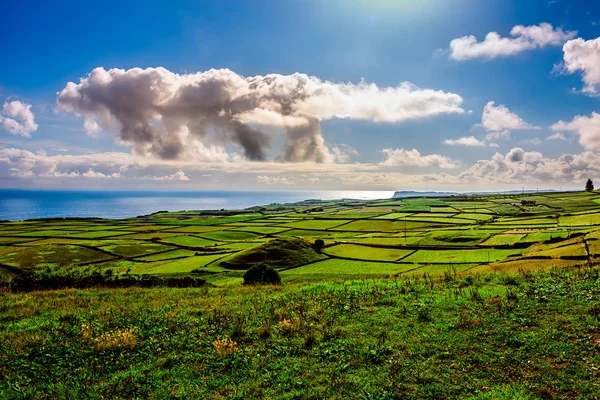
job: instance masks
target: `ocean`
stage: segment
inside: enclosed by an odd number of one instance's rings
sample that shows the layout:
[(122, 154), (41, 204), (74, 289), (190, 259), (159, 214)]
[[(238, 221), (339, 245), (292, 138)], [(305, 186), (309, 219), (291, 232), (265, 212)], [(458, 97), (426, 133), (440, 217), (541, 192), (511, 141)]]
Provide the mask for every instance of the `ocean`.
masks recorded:
[(347, 198), (358, 199), (384, 199), (393, 197), (394, 191), (174, 191), (66, 190), (0, 189), (0, 220), (9, 220), (14, 221), (38, 218), (65, 217), (94, 217), (120, 219), (150, 214), (162, 210), (173, 211), (211, 209), (241, 209), (253, 206), (275, 203), (288, 203), (311, 199), (320, 199), (327, 200)]

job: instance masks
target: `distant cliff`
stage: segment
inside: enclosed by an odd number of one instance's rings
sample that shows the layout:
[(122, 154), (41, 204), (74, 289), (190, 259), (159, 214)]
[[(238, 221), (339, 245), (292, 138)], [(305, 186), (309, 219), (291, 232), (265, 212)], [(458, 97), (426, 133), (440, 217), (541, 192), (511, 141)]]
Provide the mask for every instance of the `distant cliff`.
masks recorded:
[(395, 192), (392, 198), (422, 197), (436, 197), (457, 196), (455, 195), (464, 196), (480, 195), (491, 194), (524, 194), (543, 193), (547, 193), (556, 192), (553, 190), (508, 190), (506, 191), (498, 191), (466, 192), (462, 193), (456, 192), (443, 192), (399, 191)]
[(393, 198), (417, 197), (435, 197), (448, 196), (457, 195), (457, 192), (430, 192), (408, 191), (396, 191), (393, 196)]

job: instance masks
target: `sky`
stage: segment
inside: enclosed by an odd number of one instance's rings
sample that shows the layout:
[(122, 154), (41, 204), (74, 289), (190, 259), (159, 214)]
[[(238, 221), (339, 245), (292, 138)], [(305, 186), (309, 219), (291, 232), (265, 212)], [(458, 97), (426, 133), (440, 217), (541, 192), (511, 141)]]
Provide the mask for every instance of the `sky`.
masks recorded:
[(600, 180), (600, 3), (587, 0), (427, 0), (151, 1), (105, 1), (100, 5), (83, 1), (7, 1), (0, 15), (0, 188), (60, 188), (273, 190), (292, 189), (484, 191), (522, 189), (583, 189), (587, 178)]

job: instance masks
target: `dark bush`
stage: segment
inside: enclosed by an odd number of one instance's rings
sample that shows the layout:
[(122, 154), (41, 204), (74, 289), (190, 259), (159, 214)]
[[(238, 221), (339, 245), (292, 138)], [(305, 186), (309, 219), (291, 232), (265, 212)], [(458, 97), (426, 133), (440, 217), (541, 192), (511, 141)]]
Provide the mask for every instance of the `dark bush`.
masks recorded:
[(103, 287), (110, 288), (123, 288), (135, 286), (147, 288), (152, 287), (173, 287), (177, 288), (198, 287), (208, 284), (204, 279), (188, 277), (167, 277), (145, 276), (139, 279), (134, 277), (114, 278), (108, 278), (99, 274), (95, 274), (77, 277), (67, 276), (39, 276), (29, 273), (23, 273), (14, 277), (10, 284), (9, 289), (13, 292), (29, 292), (35, 290), (56, 290), (70, 288), (82, 289)]
[(272, 267), (263, 263), (255, 265), (248, 269), (244, 275), (244, 284), (281, 284), (281, 279), (279, 273)]
[(325, 245), (324, 241), (321, 239), (316, 239), (314, 243), (314, 249), (319, 252)]

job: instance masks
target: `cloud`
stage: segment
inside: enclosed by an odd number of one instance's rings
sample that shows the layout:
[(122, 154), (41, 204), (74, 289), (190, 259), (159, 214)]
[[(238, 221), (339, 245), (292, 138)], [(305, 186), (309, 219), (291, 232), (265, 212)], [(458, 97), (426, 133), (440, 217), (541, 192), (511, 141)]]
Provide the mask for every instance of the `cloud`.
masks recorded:
[(9, 102), (5, 102), (1, 113), (0, 114), (0, 123), (5, 130), (14, 135), (18, 135), (26, 137), (31, 137), (31, 133), (37, 130), (38, 126), (35, 122), (35, 116), (31, 109), (31, 105), (18, 101), (13, 101)]
[(97, 178), (109, 177), (116, 178), (121, 176), (121, 172), (129, 165), (135, 164), (134, 158), (126, 153), (101, 153), (82, 155), (59, 155), (49, 156), (42, 151), (35, 153), (27, 150), (11, 148), (0, 149), (0, 173), (7, 168), (12, 176), (55, 178), (74, 177)]
[(600, 93), (600, 37), (589, 41), (579, 38), (565, 43), (563, 47), (563, 58), (564, 62), (562, 71), (570, 74), (581, 72), (584, 84), (583, 92), (590, 95), (595, 96)]
[(536, 137), (537, 138), (529, 139), (525, 139), (518, 141), (518, 144), (528, 145), (532, 145), (536, 146), (541, 144), (543, 143), (541, 139)]
[(600, 114), (593, 111), (590, 117), (588, 117), (579, 115), (574, 117), (572, 121), (566, 122), (561, 120), (551, 126), (550, 129), (554, 131), (575, 131), (579, 136), (579, 142), (586, 150), (600, 150)]
[(550, 135), (546, 137), (546, 140), (560, 140), (565, 141), (569, 140), (565, 137), (565, 135), (560, 132), (556, 132), (556, 133)]
[(256, 180), (260, 183), (270, 185), (291, 185), (294, 183), (291, 179), (287, 177), (277, 176), (265, 176), (259, 175)]
[(150, 179), (159, 181), (164, 180), (189, 181), (189, 177), (185, 174), (185, 172), (180, 169), (178, 171), (173, 174), (161, 176), (151, 176)]
[(332, 154), (336, 162), (341, 163), (345, 163), (349, 162), (350, 158), (355, 156), (359, 156), (359, 152), (351, 146), (344, 144), (340, 146), (336, 146), (331, 149)]
[(600, 175), (600, 156), (590, 152), (585, 152), (577, 155), (565, 154), (555, 159), (547, 158), (538, 152), (527, 152), (520, 148), (513, 148), (505, 155), (497, 153), (489, 160), (481, 160), (460, 174), (458, 180), (463, 183), (511, 184), (534, 183), (546, 183), (553, 184), (560, 183), (573, 184), (581, 181), (582, 187), (588, 177)]
[(137, 156), (127, 153), (95, 153), (79, 155), (52, 155), (11, 148), (0, 149), (0, 182), (15, 187), (106, 187), (110, 188), (163, 187), (197, 188), (199, 183), (207, 188), (221, 189), (234, 186), (243, 189), (253, 189), (258, 184), (280, 187), (318, 188), (326, 190), (351, 188), (396, 190), (400, 188), (438, 188), (480, 190), (483, 186), (493, 190), (529, 183), (546, 183), (552, 185), (583, 186), (588, 177), (600, 176), (600, 155), (587, 151), (580, 154), (566, 154), (558, 158), (548, 158), (535, 151), (529, 152), (517, 147), (504, 154), (497, 153), (489, 159), (480, 160), (462, 172), (458, 169), (448, 173), (423, 173), (423, 168), (415, 168), (418, 172), (409, 174), (398, 172), (396, 166), (428, 167), (432, 166), (449, 167), (459, 164), (449, 158), (438, 155), (421, 155), (418, 151), (401, 149), (389, 150), (390, 155), (384, 163), (329, 164), (260, 162), (243, 160), (234, 162), (201, 163), (191, 160), (167, 160)]
[(510, 131), (506, 130), (502, 130), (504, 131), (494, 131), (486, 133), (485, 138), (487, 140), (510, 140), (512, 136)]
[(538, 25), (528, 26), (518, 25), (513, 27), (510, 33), (511, 38), (506, 37), (502, 37), (496, 32), (492, 32), (488, 33), (483, 42), (478, 42), (476, 37), (472, 35), (465, 36), (455, 39), (450, 42), (450, 57), (455, 60), (462, 61), (477, 58), (485, 58), (490, 59), (498, 57), (515, 55), (525, 51), (548, 46), (558, 46), (577, 35), (577, 31), (563, 31), (562, 28), (554, 28), (550, 23), (542, 23)]
[(292, 162), (332, 162), (336, 159), (327, 146), (322, 136), (320, 122), (333, 118), (366, 120), (377, 122), (394, 123), (442, 114), (463, 113), (461, 97), (457, 94), (419, 88), (408, 82), (404, 82), (395, 87), (382, 87), (363, 81), (356, 83), (337, 83), (298, 73), (290, 75), (271, 74), (264, 76), (244, 77), (225, 69), (179, 75), (162, 68), (109, 69), (96, 68), (78, 83), (70, 82), (58, 93), (57, 108), (83, 117), (85, 130), (94, 133), (102, 129), (115, 133), (119, 142), (133, 147), (134, 154), (158, 156), (163, 159), (192, 159), (200, 161), (226, 161), (228, 156), (224, 149), (231, 144), (240, 147), (246, 159), (258, 161), (266, 160), (272, 137), (261, 130), (259, 126), (275, 126), (285, 128), (286, 132), (284, 153), (279, 159)]
[(386, 158), (381, 164), (385, 166), (417, 166), (421, 167), (432, 166), (438, 166), (441, 168), (456, 168), (457, 164), (453, 160), (448, 157), (436, 154), (422, 156), (418, 150), (415, 149), (409, 150), (402, 148), (400, 149), (386, 149), (382, 150), (386, 157)]
[(461, 145), (459, 146), (481, 147), (485, 147), (489, 145), (489, 144), (476, 138), (472, 136), (467, 137), (461, 137), (457, 139), (447, 139), (442, 142), (447, 145), (454, 146)]
[[(111, 174), (105, 174), (101, 172), (97, 172), (93, 170), (90, 167), (90, 169), (81, 175), (88, 178), (118, 178), (122, 175), (121, 174), (116, 172)], [(73, 172), (69, 175), (74, 176), (78, 175), (78, 173), (77, 172)]]
[[(486, 131), (493, 132), (498, 132), (514, 130), (536, 130), (541, 129), (540, 127), (531, 125), (522, 119), (516, 114), (512, 112), (504, 105), (495, 106), (495, 101), (489, 101), (484, 108), (482, 116), (482, 120), (479, 126), (483, 127)], [(495, 133), (498, 135), (505, 135), (505, 133)]]
[(171, 171), (177, 166), (168, 161), (147, 159), (139, 159), (132, 155), (125, 153), (95, 153), (80, 155), (55, 155), (51, 156), (42, 151), (36, 153), (26, 150), (12, 148), (0, 149), (0, 178), (3, 171), (9, 170), (11, 176), (34, 178), (84, 178), (97, 179), (120, 178), (124, 180), (137, 179), (159, 181), (186, 181), (190, 179), (180, 167), (172, 173), (163, 174), (166, 171)]

